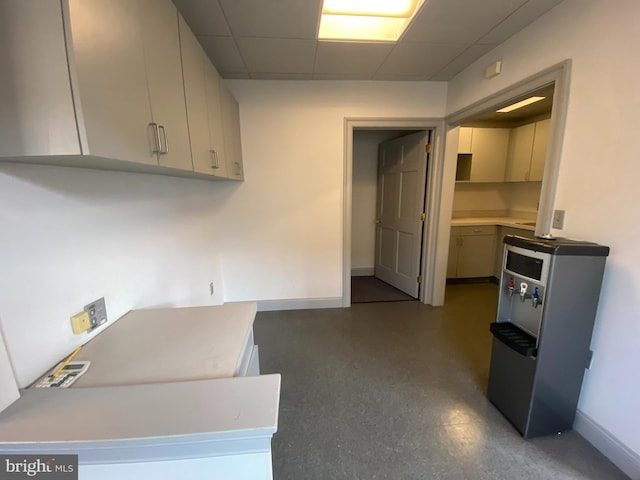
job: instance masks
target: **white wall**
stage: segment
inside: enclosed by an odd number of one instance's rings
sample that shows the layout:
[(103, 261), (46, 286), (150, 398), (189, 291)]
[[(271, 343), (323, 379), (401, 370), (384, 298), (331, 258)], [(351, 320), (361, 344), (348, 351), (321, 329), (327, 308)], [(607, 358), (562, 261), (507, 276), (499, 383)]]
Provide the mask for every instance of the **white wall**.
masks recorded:
[(359, 130), (354, 132), (353, 145), (352, 196), (352, 239), (351, 260), (352, 268), (360, 268), (373, 269), (375, 258), (375, 230), (377, 183), (378, 145), (385, 141), (398, 136), (398, 131)]
[[(5, 339), (19, 386), (25, 387), (46, 369), (89, 338), (89, 334), (73, 335), (70, 326), (70, 316), (82, 310), (86, 304), (104, 295), (109, 319), (116, 319), (131, 309), (163, 305), (172, 306), (206, 305), (221, 302), (223, 287), (218, 255), (220, 231), (219, 213), (239, 186), (220, 183), (146, 175), (52, 167), (1, 164), (0, 169), (0, 315)], [(214, 281), (218, 294), (212, 298), (209, 292), (209, 281)]]
[(225, 245), (225, 283), (229, 300), (256, 299), (335, 299), (342, 296), (342, 278), (344, 127), (345, 117), (435, 118), (444, 116), (446, 99), (446, 83), (339, 81), (264, 81), (237, 80), (227, 82), (240, 104), (243, 153), (245, 161), (246, 186), (231, 199), (224, 215), (231, 230), (225, 237), (232, 235), (233, 241)]
[[(566, 59), (572, 59), (570, 94), (557, 190), (554, 208), (566, 210), (565, 229), (553, 234), (596, 241), (611, 246), (592, 344), (594, 355), (592, 368), (586, 373), (579, 410), (637, 455), (640, 451), (640, 414), (640, 383), (637, 379), (640, 368), (640, 316), (640, 251), (638, 244), (640, 225), (636, 211), (640, 198), (637, 180), (640, 176), (640, 162), (636, 160), (638, 112), (640, 108), (640, 90), (637, 86), (640, 64), (637, 60), (637, 46), (640, 41), (640, 3), (636, 0), (567, 0), (458, 75), (449, 84), (448, 112), (452, 113), (510, 85)], [(503, 73), (491, 80), (483, 80), (483, 69), (499, 58), (503, 63)]]
[(506, 215), (528, 217), (535, 221), (540, 193), (541, 182), (505, 182), (501, 183), (456, 183), (453, 204), (453, 217), (484, 216), (497, 216)]

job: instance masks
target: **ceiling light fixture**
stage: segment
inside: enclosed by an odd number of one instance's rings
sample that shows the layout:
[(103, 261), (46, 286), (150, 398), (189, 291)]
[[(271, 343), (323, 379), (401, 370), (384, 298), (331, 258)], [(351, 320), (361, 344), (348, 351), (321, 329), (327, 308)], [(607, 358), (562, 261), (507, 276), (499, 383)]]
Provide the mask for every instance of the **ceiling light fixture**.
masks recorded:
[(544, 99), (547, 97), (533, 96), (526, 99), (505, 107), (496, 111), (496, 112), (501, 113), (507, 113), (523, 107), (539, 101)]
[(324, 40), (393, 42), (397, 41), (425, 0), (324, 0), (318, 38)]

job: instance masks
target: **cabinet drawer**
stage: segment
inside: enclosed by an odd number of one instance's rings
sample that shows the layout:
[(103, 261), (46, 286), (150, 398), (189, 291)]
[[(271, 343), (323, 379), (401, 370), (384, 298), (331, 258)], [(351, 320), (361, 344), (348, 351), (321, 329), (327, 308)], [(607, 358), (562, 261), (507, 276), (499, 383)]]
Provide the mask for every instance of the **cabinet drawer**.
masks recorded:
[(452, 230), (452, 235), (464, 236), (481, 235), (494, 235), (496, 232), (496, 225), (479, 225), (477, 226), (464, 226), (454, 227)]

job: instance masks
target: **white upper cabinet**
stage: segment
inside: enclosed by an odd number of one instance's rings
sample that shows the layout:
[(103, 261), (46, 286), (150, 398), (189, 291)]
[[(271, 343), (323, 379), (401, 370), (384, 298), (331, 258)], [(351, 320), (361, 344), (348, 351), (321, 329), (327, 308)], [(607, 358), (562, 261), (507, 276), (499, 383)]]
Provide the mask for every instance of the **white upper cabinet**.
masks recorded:
[(469, 127), (460, 127), (459, 132), (458, 154), (470, 154), (471, 152), (473, 128)]
[(228, 176), (235, 179), (243, 180), (244, 176), (241, 144), (239, 106), (235, 99), (223, 83), (220, 81), (220, 94), (222, 102), (222, 116), (224, 135), (224, 143), (225, 147)]
[(223, 84), (216, 70), (209, 61), (205, 58), (205, 76), (208, 119), (210, 147), (215, 160), (214, 169), (214, 175), (225, 177), (229, 177), (229, 169), (227, 163), (227, 152), (223, 129), (223, 107), (220, 89)]
[[(239, 131), (225, 131), (222, 112), (225, 108), (219, 76), (184, 22), (179, 27), (177, 11), (171, 0), (0, 0), (0, 59), (4, 65), (0, 72), (0, 160), (134, 171), (192, 177), (204, 174), (227, 178), (241, 178), (241, 161), (238, 176), (226, 154), (226, 140), (234, 151), (240, 138)], [(235, 124), (239, 126), (236, 103)]]
[(157, 156), (153, 153), (156, 134), (149, 128), (152, 121), (147, 82), (143, 44), (140, 25), (140, 7), (138, 2), (129, 0), (68, 0), (68, 42), (69, 60), (72, 65), (72, 87), (79, 120), (78, 126), (83, 154), (141, 163), (158, 164)]
[(512, 129), (509, 144), (509, 156), (506, 169), (505, 180), (509, 182), (541, 181), (543, 176), (547, 145), (550, 120), (545, 120), (525, 125)]
[(183, 71), (191, 148), (194, 168), (196, 172), (223, 177), (227, 177), (227, 171), (222, 122), (222, 109), (219, 88), (220, 80), (217, 72), (206, 56), (201, 46), (180, 15), (179, 24), (183, 63)]
[(2, 37), (0, 44), (0, 122), (0, 156), (11, 157), (61, 155), (80, 155), (80, 150), (64, 40), (64, 27), (59, 3), (48, 0), (0, 0), (0, 30)]
[(507, 158), (507, 154), (509, 138), (509, 129), (503, 128), (474, 128), (471, 149), (472, 157), (470, 182), (503, 182)]
[(529, 181), (529, 175), (535, 129), (535, 124), (529, 124), (518, 127), (512, 129), (509, 142), (509, 159), (506, 170), (505, 180), (509, 182)]
[(532, 152), (530, 175), (529, 180), (532, 181), (542, 181), (544, 172), (549, 134), (550, 119), (546, 119), (535, 123), (535, 133)]
[(478, 128), (460, 127), (458, 151), (458, 165), (455, 180), (481, 183), (496, 182), (503, 182), (504, 179), (509, 139), (509, 129), (503, 128)]
[(182, 73), (180, 45), (178, 30), (177, 11), (172, 2), (153, 0), (139, 0), (140, 4), (142, 35), (153, 123), (158, 127), (152, 126), (157, 138), (153, 145), (158, 147), (158, 158), (160, 166), (192, 170), (192, 166)]

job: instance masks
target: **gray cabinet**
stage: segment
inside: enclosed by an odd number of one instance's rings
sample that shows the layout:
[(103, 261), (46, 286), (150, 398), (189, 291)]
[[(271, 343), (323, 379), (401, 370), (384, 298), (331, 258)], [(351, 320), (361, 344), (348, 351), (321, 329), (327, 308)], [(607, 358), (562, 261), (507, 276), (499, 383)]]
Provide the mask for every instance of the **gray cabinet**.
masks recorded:
[[(179, 39), (177, 10), (170, 0), (65, 0), (61, 2), (46, 0), (1, 0), (0, 5), (0, 29), (3, 33), (0, 51), (4, 66), (0, 75), (0, 160), (143, 172), (192, 177), (205, 172), (198, 157), (192, 160), (192, 151), (198, 143), (198, 135), (191, 133), (202, 126), (196, 115), (188, 123), (183, 73), (185, 80), (194, 76), (189, 70), (184, 71)], [(204, 96), (202, 100), (207, 118), (217, 116), (205, 126), (215, 125), (217, 133), (207, 129), (203, 137), (220, 145), (206, 150), (211, 163), (211, 149), (218, 153), (212, 157), (220, 163), (220, 177), (241, 179), (236, 163), (242, 167), (241, 152), (234, 142), (239, 143), (240, 132), (227, 127), (230, 133), (223, 133), (221, 82), (209, 61), (204, 56), (199, 70), (204, 78)], [(227, 176), (229, 162), (224, 156), (226, 136), (235, 151), (232, 174)], [(236, 110), (233, 125), (239, 129), (239, 117)]]
[(222, 106), (222, 121), (226, 159), (227, 177), (239, 180), (243, 180), (244, 176), (241, 143), (239, 106), (237, 102), (225, 85), (221, 81), (220, 86), (220, 95)]
[(509, 140), (508, 157), (505, 174), (505, 181), (511, 182), (534, 181), (542, 181), (547, 147), (550, 120), (549, 119), (525, 125), (512, 129)]
[(504, 181), (505, 172), (509, 142), (509, 128), (479, 128), (461, 127), (460, 132), (458, 150), (458, 168), (456, 180), (483, 183)]
[(496, 233), (496, 228), (493, 224), (486, 226), (455, 226), (451, 228), (450, 243), (447, 271), (447, 278), (463, 278), (486, 277), (494, 275), (494, 268)]

